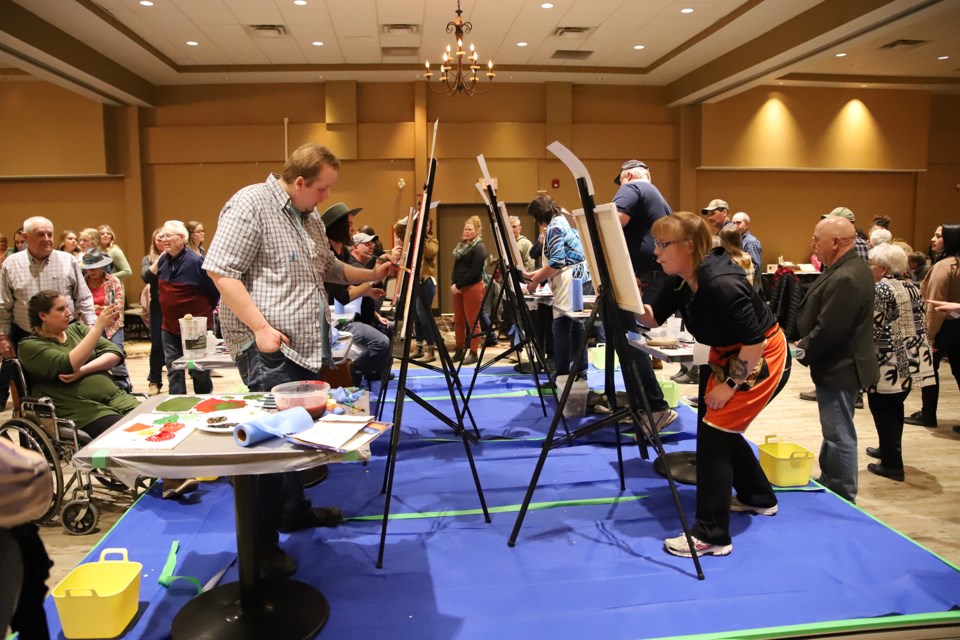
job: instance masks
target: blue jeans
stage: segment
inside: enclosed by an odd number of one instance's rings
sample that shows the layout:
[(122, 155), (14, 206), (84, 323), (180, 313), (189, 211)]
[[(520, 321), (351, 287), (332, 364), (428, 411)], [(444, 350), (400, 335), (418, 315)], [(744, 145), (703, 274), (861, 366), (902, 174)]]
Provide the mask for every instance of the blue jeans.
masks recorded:
[(436, 293), (436, 284), (432, 278), (425, 278), (421, 284), (421, 290), (423, 295), (416, 300), (416, 337), (418, 341), (423, 341), (430, 345), (434, 345), (434, 337), (431, 328), (430, 318), (432, 317), (432, 303)]
[(856, 390), (839, 390), (815, 384), (823, 441), (819, 456), (821, 475), (818, 481), (832, 491), (851, 502), (855, 502), (858, 482), (857, 437), (854, 422), (854, 406), (857, 394)]
[(353, 364), (352, 369), (371, 380), (379, 380), (393, 356), (390, 351), (390, 338), (374, 327), (361, 322), (351, 322), (344, 325), (344, 330), (352, 334), (354, 343), (364, 347), (364, 352)]
[[(276, 547), (278, 543), (278, 528), (283, 516), (293, 516), (311, 508), (311, 504), (304, 494), (302, 482), (296, 472), (255, 476), (255, 509), (254, 540), (258, 548)], [(286, 358), (280, 351), (269, 353), (260, 352), (255, 344), (236, 355), (236, 364), (240, 375), (248, 390), (254, 392), (268, 392), (275, 386), (288, 382), (312, 380), (319, 380), (319, 373), (309, 370)]]
[(585, 372), (587, 368), (587, 351), (584, 350), (579, 362), (571, 362), (583, 339), (583, 324), (578, 320), (564, 316), (553, 318), (554, 356), (555, 374), (560, 375), (569, 375), (572, 367), (573, 373), (578, 374)]
[[(129, 371), (124, 361), (111, 369), (111, 374), (115, 379), (125, 381), (127, 385), (126, 391), (131, 392), (133, 391), (132, 381), (130, 380)], [(125, 358), (126, 356), (124, 348), (124, 329), (120, 328), (108, 340), (123, 352)]]
[[(186, 395), (186, 378), (184, 370), (174, 370), (173, 361), (183, 356), (181, 336), (162, 330), (162, 337), (168, 381), (168, 394)], [(189, 372), (193, 382), (194, 394), (210, 394), (213, 390), (211, 375), (209, 371), (199, 371), (191, 369)]]

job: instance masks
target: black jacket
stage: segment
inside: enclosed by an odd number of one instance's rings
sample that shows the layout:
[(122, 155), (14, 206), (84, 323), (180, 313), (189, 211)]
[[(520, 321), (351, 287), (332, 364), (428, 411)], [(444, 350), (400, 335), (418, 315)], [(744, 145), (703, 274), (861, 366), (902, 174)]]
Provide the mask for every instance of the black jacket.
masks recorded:
[(797, 341), (800, 337), (797, 328), (797, 315), (803, 296), (801, 284), (798, 277), (790, 269), (781, 267), (774, 276), (774, 284), (771, 292), (770, 309), (778, 321), (788, 341)]

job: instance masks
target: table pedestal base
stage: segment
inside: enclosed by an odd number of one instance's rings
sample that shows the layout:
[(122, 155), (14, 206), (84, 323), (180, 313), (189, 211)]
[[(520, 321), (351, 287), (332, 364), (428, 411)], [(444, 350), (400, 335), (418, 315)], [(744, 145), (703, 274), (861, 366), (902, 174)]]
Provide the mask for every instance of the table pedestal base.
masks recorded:
[(235, 582), (222, 585), (198, 596), (185, 605), (174, 619), (171, 635), (174, 640), (196, 639), (211, 640), (262, 640), (266, 638), (281, 638), (285, 640), (309, 639), (317, 635), (329, 618), (329, 606), (326, 599), (319, 591), (304, 583), (285, 579), (271, 579), (258, 582), (259, 602), (247, 609), (241, 608), (239, 583)]
[(674, 452), (665, 454), (654, 461), (653, 467), (656, 472), (666, 477), (664, 464), (668, 465), (673, 479), (678, 483), (692, 485), (696, 485), (696, 452)]

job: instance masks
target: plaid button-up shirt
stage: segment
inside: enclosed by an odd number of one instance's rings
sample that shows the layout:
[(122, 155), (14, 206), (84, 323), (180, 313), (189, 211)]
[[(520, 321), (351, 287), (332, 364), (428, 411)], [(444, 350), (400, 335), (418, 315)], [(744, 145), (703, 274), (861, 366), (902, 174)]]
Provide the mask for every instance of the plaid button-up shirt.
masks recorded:
[(12, 322), (29, 334), (31, 330), (27, 308), (30, 298), (44, 290), (54, 290), (64, 296), (73, 315), (90, 326), (94, 325), (96, 321), (92, 296), (83, 276), (79, 263), (69, 254), (55, 250), (45, 259), (39, 260), (32, 256), (27, 249), (8, 256), (0, 269), (0, 334), (9, 335)]
[[(221, 211), (215, 236), (205, 256), (203, 267), (207, 271), (242, 281), (257, 307), (270, 325), (290, 338), (290, 345), (283, 345), (282, 350), (289, 359), (312, 371), (319, 371), (322, 365), (322, 340), (321, 317), (328, 311), (324, 293), (323, 275), (337, 260), (329, 248), (324, 226), (316, 209), (306, 214), (295, 210), (277, 175), (271, 173), (264, 182), (243, 188), (228, 201)], [(254, 343), (254, 333), (225, 305), (221, 305), (221, 326), (227, 347), (233, 356)]]

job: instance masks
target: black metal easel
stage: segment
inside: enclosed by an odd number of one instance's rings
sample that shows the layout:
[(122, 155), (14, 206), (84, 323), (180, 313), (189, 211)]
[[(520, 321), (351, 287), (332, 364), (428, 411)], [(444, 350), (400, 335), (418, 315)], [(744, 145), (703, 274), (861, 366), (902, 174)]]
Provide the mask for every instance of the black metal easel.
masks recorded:
[[(463, 420), (466, 405), (461, 411), (451, 379), (455, 379), (452, 357), (444, 349), (438, 348), (437, 353), (441, 360), (441, 369), (444, 373), (456, 419), (451, 419), (407, 387), (407, 375), (410, 362), (410, 350), (413, 339), (414, 318), (409, 311), (417, 299), (422, 299), (420, 273), (421, 264), (420, 251), (426, 238), (426, 220), (428, 215), (437, 163), (436, 158), (431, 158), (418, 219), (409, 219), (408, 224), (414, 225), (412, 232), (416, 234), (415, 239), (407, 249), (406, 272), (398, 300), (394, 334), (392, 343), (399, 339), (403, 345), (399, 371), (396, 378), (397, 389), (387, 461), (382, 491), (386, 495), (377, 563), (377, 569), (382, 566), (402, 420), (404, 401), (409, 398), (452, 429), (462, 439), (486, 523), (491, 522), (470, 445), (478, 443), (480, 438), (464, 429)], [(378, 414), (382, 414), (382, 409), (387, 381), (385, 376), (381, 385)], [(438, 347), (443, 344), (434, 322), (433, 328)]]
[[(559, 420), (573, 384), (573, 376), (569, 377), (559, 400), (560, 408), (552, 421), (508, 543), (512, 548), (515, 544), (548, 455), (550, 451), (612, 423), (617, 424), (621, 418), (630, 417), (641, 457), (645, 460), (649, 458), (645, 442), (651, 443), (660, 457), (665, 454), (640, 377), (639, 369), (629, 344), (595, 215), (595, 202), (586, 178), (577, 176), (577, 184), (592, 245), (597, 273), (592, 274), (595, 283), (599, 283), (596, 303), (588, 321), (583, 340), (578, 348), (575, 361), (579, 361), (585, 351), (587, 337), (595, 322), (599, 311), (607, 338), (607, 363), (613, 363), (612, 350), (619, 356), (629, 406), (617, 408), (613, 366), (607, 366), (605, 374), (605, 388), (613, 413), (563, 436), (556, 438)], [(690, 533), (688, 525), (672, 475), (667, 467), (666, 475), (674, 501), (692, 556), (698, 579), (705, 579)], [(621, 490), (625, 489), (623, 462), (619, 436), (620, 430), (616, 427)], [(645, 427), (640, 419), (641, 411), (646, 415), (650, 427)]]

